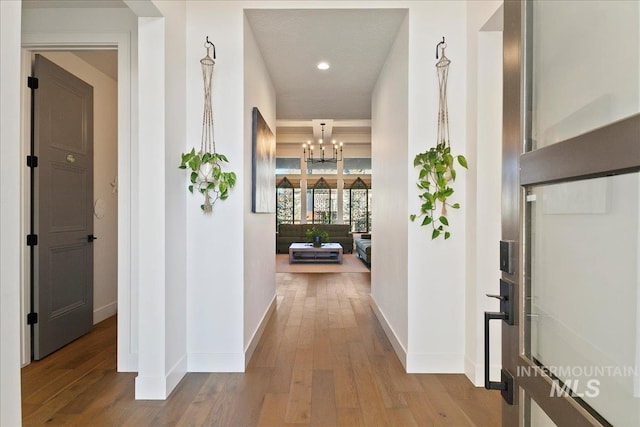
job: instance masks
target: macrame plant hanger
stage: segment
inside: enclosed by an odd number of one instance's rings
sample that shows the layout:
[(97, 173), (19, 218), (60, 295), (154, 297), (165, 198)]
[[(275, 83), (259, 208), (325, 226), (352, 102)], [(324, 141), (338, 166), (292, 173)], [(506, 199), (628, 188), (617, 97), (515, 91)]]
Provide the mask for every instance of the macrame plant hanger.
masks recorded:
[[(204, 102), (203, 123), (200, 152), (201, 156), (206, 153), (216, 154), (212, 105), (212, 81), (216, 56), (215, 49), (215, 45), (211, 42), (207, 35), (205, 44), (206, 52), (206, 56), (200, 60), (203, 78), (204, 88)], [(211, 212), (214, 204), (217, 199), (217, 195), (213, 200), (209, 191), (204, 192), (205, 198), (203, 210), (206, 212)], [(208, 176), (208, 171), (202, 171), (204, 176)], [(213, 48), (213, 59), (209, 51)], [(205, 166), (211, 166), (209, 163)]]
[(439, 61), (436, 63), (436, 67), (438, 76), (439, 92), (438, 128), (437, 138), (437, 143), (439, 144), (443, 143), (449, 146), (449, 125), (448, 118), (447, 95), (447, 83), (449, 66), (451, 62), (445, 55), (445, 49), (447, 47), (444, 36), (442, 42), (438, 43), (436, 47), (436, 59), (438, 59), (438, 49), (440, 49), (441, 53)]
[[(438, 49), (441, 50), (440, 58), (436, 64), (437, 74), (438, 74), (439, 96), (438, 122), (437, 139), (437, 144), (443, 144), (447, 147), (450, 147), (449, 134), (448, 107), (447, 106), (447, 83), (449, 66), (451, 62), (445, 55), (445, 50), (447, 46), (443, 37), (442, 42), (438, 43), (436, 47), (436, 59), (438, 59)], [(447, 216), (447, 208), (445, 202), (442, 205), (442, 215)]]

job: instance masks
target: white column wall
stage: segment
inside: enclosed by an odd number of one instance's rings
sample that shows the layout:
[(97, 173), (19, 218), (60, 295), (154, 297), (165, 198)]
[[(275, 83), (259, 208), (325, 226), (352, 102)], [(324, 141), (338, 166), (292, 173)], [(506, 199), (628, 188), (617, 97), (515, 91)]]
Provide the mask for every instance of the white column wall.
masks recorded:
[(243, 190), (251, 182), (244, 169), (245, 119), (243, 61), (243, 23), (242, 2), (188, 2), (187, 7), (186, 91), (187, 101), (187, 134), (185, 150), (200, 147), (203, 102), (202, 75), (199, 62), (206, 52), (204, 46), (206, 35), (216, 46), (217, 55), (212, 89), (216, 144), (217, 151), (227, 156), (230, 162), (225, 170), (237, 173), (237, 182), (228, 199), (216, 203), (211, 214), (206, 215), (201, 212), (202, 195), (187, 195), (187, 328), (188, 370), (210, 372), (242, 372), (245, 366), (244, 353), (244, 218), (246, 206)]
[[(489, 0), (468, 2), (467, 42), (469, 47), (467, 58), (467, 158), (470, 169), (465, 173), (469, 190), (463, 206), (466, 210), (467, 240), (466, 250), (465, 333), (465, 374), (477, 386), (484, 385), (484, 332), (483, 311), (499, 311), (497, 300), (486, 297), (486, 293), (499, 294), (498, 242), (501, 236), (501, 185), (502, 99), (502, 1)], [(501, 364), (501, 324), (494, 321), (491, 326), (491, 374), (494, 379), (498, 377)]]
[(187, 289), (186, 278), (186, 207), (187, 191), (184, 171), (178, 168), (184, 148), (184, 136), (186, 132), (186, 66), (185, 62), (186, 50), (186, 3), (181, 0), (173, 1), (156, 1), (155, 3), (165, 17), (165, 120), (165, 222), (166, 244), (165, 248), (166, 266), (166, 295), (165, 308), (166, 342), (165, 342), (167, 390), (172, 390), (187, 371), (186, 322), (187, 317), (186, 296)]
[(372, 200), (372, 233), (371, 294), (374, 310), (391, 341), (398, 356), (405, 367), (408, 347), (408, 282), (407, 273), (408, 269), (407, 224), (409, 220), (407, 193), (404, 189), (408, 178), (408, 169), (407, 158), (409, 114), (408, 110), (409, 88), (409, 18), (407, 15), (400, 29), (375, 86), (372, 96), (372, 135), (371, 139), (372, 161), (372, 181), (375, 185)]
[(275, 213), (261, 214), (251, 213), (252, 181), (252, 108), (257, 107), (273, 133), (276, 134), (276, 95), (274, 87), (249, 23), (245, 15), (243, 19), (244, 33), (244, 126), (244, 186), (236, 192), (235, 197), (242, 197), (244, 201), (244, 338), (245, 365), (249, 362), (269, 317), (275, 307), (276, 296), (274, 255), (275, 251)]
[[(460, 169), (455, 186), (455, 193), (451, 201), (463, 204), (461, 210), (450, 210), (451, 239), (431, 241), (431, 229), (405, 220), (408, 228), (407, 254), (408, 264), (408, 344), (407, 372), (420, 372), (461, 373), (464, 369), (465, 270), (466, 225), (465, 220), (466, 172)], [(420, 202), (416, 185), (417, 173), (413, 166), (414, 156), (436, 143), (437, 129), (438, 94), (437, 75), (435, 68), (435, 45), (445, 36), (448, 47), (446, 53), (451, 62), (448, 78), (448, 105), (452, 153), (466, 154), (466, 57), (467, 53), (466, 34), (466, 2), (433, 1), (415, 4), (410, 10), (409, 41), (409, 130), (408, 155), (405, 162), (408, 172), (408, 213), (419, 213)]]
[(0, 207), (0, 285), (0, 349), (0, 425), (13, 426), (21, 424), (20, 343), (20, 251), (23, 241), (19, 233), (20, 215), (20, 168), (23, 163), (20, 157), (20, 62), (21, 1), (0, 1)]
[(164, 305), (170, 302), (166, 298), (165, 207), (165, 139), (164, 118), (165, 92), (164, 88), (165, 76), (165, 54), (164, 43), (157, 40), (164, 40), (164, 18), (138, 18), (139, 74), (138, 96), (141, 101), (139, 109), (139, 141), (138, 154), (140, 161), (138, 167), (138, 177), (141, 190), (139, 196), (140, 223), (138, 233), (142, 246), (138, 255), (139, 277), (139, 304), (138, 309), (139, 343), (138, 375), (136, 379), (136, 399), (164, 399), (168, 396), (166, 370), (166, 348), (168, 344), (166, 334), (166, 316), (168, 311)]

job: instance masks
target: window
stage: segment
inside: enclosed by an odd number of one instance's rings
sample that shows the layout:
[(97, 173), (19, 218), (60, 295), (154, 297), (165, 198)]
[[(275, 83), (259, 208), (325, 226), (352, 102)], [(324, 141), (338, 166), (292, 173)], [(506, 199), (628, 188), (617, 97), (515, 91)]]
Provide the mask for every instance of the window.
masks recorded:
[(300, 158), (289, 158), (277, 157), (276, 160), (276, 169), (275, 171), (276, 175), (291, 175), (300, 174), (301, 172)]
[(344, 175), (369, 175), (372, 173), (371, 158), (357, 158), (344, 158)]
[(283, 223), (287, 224), (300, 223), (301, 201), (300, 192), (300, 188), (294, 188), (290, 181), (285, 176), (278, 184), (276, 187), (276, 225), (278, 226)]
[(368, 186), (359, 176), (343, 193), (344, 219), (345, 223), (349, 223), (351, 232), (370, 232), (371, 218), (371, 212), (370, 208), (371, 204), (371, 192)]
[(337, 192), (335, 188), (331, 188), (327, 182), (321, 177), (313, 187), (313, 188), (307, 191), (307, 203), (312, 205), (307, 210), (308, 214), (311, 213), (311, 218), (306, 219), (312, 223), (325, 224), (335, 223), (337, 219)]

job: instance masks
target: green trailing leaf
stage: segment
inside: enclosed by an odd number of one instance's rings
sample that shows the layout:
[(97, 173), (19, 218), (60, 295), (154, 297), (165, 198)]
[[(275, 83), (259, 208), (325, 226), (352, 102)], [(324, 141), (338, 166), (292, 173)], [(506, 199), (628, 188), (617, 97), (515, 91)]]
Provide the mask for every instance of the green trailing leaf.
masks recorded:
[(432, 223), (432, 218), (429, 216), (425, 216), (425, 218), (423, 220), (421, 225), (423, 226), (428, 225)]
[(450, 232), (448, 232), (448, 231), (444, 233), (444, 238), (445, 240), (449, 239), (450, 235), (451, 235)]
[(463, 155), (459, 155), (457, 158), (460, 165), (465, 168), (468, 168), (467, 160), (466, 159)]
[(452, 206), (452, 208), (457, 209), (461, 208), (460, 207), (460, 204), (458, 203), (454, 203)]
[(450, 225), (449, 224), (448, 219), (444, 216), (440, 216), (439, 219), (440, 223), (446, 226)]
[(438, 229), (434, 229), (432, 233), (432, 240), (437, 238), (440, 234), (440, 231)]

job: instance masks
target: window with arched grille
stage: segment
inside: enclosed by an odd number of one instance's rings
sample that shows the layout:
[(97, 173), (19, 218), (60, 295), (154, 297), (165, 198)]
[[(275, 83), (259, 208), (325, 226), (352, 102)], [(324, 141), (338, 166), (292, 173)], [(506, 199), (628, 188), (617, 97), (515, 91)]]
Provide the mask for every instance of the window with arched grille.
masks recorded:
[(310, 199), (311, 205), (311, 223), (326, 224), (335, 223), (337, 219), (337, 203), (336, 199), (337, 193), (335, 188), (331, 188), (324, 178), (321, 177), (309, 191), (308, 189), (308, 202)]
[(276, 226), (283, 223), (287, 224), (300, 223), (300, 188), (296, 189), (288, 179), (285, 177), (276, 185)]
[[(370, 202), (371, 193), (370, 188), (359, 176), (344, 192), (344, 213), (348, 215), (348, 221), (351, 232), (370, 232), (371, 217)], [(347, 217), (344, 221), (347, 222)]]

